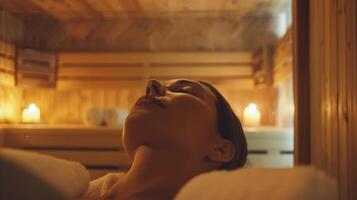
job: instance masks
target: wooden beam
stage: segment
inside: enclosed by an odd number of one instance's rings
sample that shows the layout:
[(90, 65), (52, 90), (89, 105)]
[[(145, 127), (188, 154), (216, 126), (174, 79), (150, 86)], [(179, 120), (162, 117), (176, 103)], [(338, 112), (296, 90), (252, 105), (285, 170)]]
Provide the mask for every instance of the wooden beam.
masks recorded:
[(309, 24), (309, 0), (300, 0), (298, 1), (293, 1), (293, 37), (294, 43), (293, 48), (294, 62), (293, 60), (294, 68), (294, 92), (295, 114), (295, 123), (294, 128), (295, 132), (294, 141), (294, 164), (299, 165), (303, 164), (307, 165), (311, 163), (311, 145), (310, 118), (311, 114), (310, 103), (310, 79), (309, 38), (309, 33), (310, 29)]
[(246, 52), (230, 53), (232, 52), (209, 53), (202, 53), (198, 52), (186, 53), (176, 52), (178, 53), (59, 53), (59, 63), (60, 65), (80, 63), (82, 64), (89, 63), (174, 63), (233, 63), (250, 64), (252, 59), (251, 53)]
[(142, 67), (100, 67), (102, 66), (94, 67), (88, 67), (84, 64), (83, 66), (73, 67), (67, 67), (59, 68), (58, 73), (58, 78), (67, 77), (129, 77), (141, 75), (145, 74), (149, 76), (199, 76), (206, 77), (215, 76), (245, 76), (252, 77), (252, 70), (250, 66), (220, 66), (220, 65), (205, 67), (198, 66), (172, 67), (148, 67), (150, 68)]

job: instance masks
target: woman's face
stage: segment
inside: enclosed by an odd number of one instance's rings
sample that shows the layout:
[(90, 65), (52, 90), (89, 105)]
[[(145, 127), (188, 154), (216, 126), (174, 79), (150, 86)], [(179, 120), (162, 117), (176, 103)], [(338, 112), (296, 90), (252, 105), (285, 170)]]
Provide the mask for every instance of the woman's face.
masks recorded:
[(132, 159), (136, 149), (143, 144), (155, 148), (161, 148), (170, 151), (175, 151), (198, 157), (204, 155), (209, 151), (213, 141), (220, 137), (217, 130), (217, 122), (216, 99), (215, 95), (204, 85), (196, 81), (183, 79), (173, 80), (161, 83), (155, 80), (148, 81), (146, 95), (138, 99), (130, 111), (125, 123), (125, 127), (123, 133), (123, 143), (126, 150)]

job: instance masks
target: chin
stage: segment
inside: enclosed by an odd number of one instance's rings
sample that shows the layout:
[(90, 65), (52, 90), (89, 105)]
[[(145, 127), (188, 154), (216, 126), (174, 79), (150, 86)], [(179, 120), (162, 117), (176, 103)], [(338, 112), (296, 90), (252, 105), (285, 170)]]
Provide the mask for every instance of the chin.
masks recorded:
[(144, 145), (152, 145), (157, 146), (159, 142), (163, 142), (160, 138), (165, 137), (165, 133), (163, 129), (163, 120), (164, 118), (156, 113), (150, 112), (143, 110), (136, 110), (131, 112), (126, 119), (123, 132), (123, 144), (125, 149), (131, 158), (133, 158), (133, 154), (138, 147)]

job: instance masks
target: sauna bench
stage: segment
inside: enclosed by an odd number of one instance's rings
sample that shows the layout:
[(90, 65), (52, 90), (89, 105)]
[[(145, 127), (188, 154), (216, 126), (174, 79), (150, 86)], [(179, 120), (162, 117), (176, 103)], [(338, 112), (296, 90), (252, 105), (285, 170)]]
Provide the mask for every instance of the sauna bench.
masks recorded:
[(129, 168), (131, 163), (123, 149), (121, 137), (122, 128), (110, 127), (85, 126), (63, 125), (28, 125), (23, 124), (19, 125), (0, 125), (0, 146), (28, 150), (54, 156), (56, 157), (80, 162), (90, 171), (91, 179), (94, 179), (104, 175), (110, 172), (124, 172)]

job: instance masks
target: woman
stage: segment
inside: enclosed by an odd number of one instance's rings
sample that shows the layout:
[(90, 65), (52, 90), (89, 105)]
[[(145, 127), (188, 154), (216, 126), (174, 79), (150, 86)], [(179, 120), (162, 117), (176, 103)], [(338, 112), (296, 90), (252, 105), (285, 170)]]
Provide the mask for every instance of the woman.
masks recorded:
[(126, 151), (133, 162), (129, 171), (125, 174), (117, 175), (111, 174), (92, 182), (86, 198), (95, 198), (99, 196), (103, 199), (173, 199), (175, 195), (184, 184), (195, 175), (217, 169), (235, 169), (243, 166), (247, 156), (247, 145), (240, 121), (236, 116), (227, 102), (215, 88), (206, 82), (181, 79), (161, 83), (156, 80), (149, 80), (145, 96), (139, 98), (131, 110), (126, 120), (123, 132), (123, 144)]

